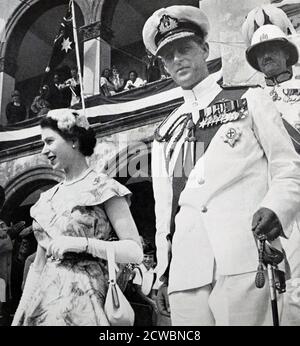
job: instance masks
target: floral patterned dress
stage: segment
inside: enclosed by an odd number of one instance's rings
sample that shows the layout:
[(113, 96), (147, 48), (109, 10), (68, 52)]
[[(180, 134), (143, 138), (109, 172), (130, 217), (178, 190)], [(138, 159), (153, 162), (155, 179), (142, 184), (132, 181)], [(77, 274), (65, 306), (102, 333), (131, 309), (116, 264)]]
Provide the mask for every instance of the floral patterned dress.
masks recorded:
[[(107, 289), (107, 264), (105, 260), (99, 259), (83, 253), (79, 254), (69, 253), (62, 260), (58, 261), (48, 258), (41, 274), (39, 286), (25, 312), (20, 324), (25, 325), (77, 326), (90, 325), (105, 326), (109, 325), (103, 308)], [(111, 226), (103, 207), (104, 202), (115, 196), (129, 196), (130, 192), (127, 188), (103, 174), (97, 174), (91, 169), (85, 178), (68, 187), (61, 183), (42, 194), (39, 200), (31, 209), (31, 215), (34, 220), (33, 225), (35, 235), (39, 245), (46, 249), (50, 241), (58, 236), (69, 236), (95, 238), (103, 240), (109, 240), (113, 234)]]

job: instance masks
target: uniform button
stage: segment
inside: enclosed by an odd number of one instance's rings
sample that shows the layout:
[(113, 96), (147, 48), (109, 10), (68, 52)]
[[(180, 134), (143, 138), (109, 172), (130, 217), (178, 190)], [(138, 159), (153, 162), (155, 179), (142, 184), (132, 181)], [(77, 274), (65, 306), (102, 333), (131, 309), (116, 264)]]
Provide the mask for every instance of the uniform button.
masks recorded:
[(192, 102), (192, 106), (195, 107), (199, 106), (198, 105), (198, 103), (199, 102), (196, 101)]
[(207, 207), (205, 205), (201, 207), (201, 211), (202, 213), (206, 213), (207, 211)]
[(201, 177), (200, 179), (199, 177), (197, 181), (199, 185), (201, 185), (205, 183), (205, 180)]

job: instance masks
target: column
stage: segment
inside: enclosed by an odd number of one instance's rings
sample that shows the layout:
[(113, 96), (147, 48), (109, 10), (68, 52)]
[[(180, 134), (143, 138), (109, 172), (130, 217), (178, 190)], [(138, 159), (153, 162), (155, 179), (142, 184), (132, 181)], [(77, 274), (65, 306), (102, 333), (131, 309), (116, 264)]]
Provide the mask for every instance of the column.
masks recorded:
[(2, 125), (6, 125), (7, 121), (5, 112), (7, 103), (9, 103), (11, 99), (11, 93), (14, 89), (15, 85), (15, 78), (13, 77), (16, 66), (15, 67), (15, 62), (9, 62), (8, 59), (4, 58), (0, 58), (0, 96), (1, 94), (0, 101), (0, 124)]
[(231, 85), (258, 84), (260, 78), (248, 64), (245, 58), (245, 48), (241, 32), (242, 25), (246, 16), (250, 10), (260, 5), (271, 2), (268, 0), (201, 0), (201, 8), (208, 16), (210, 23), (210, 33), (208, 39), (210, 50), (209, 60), (222, 57), (222, 67), (224, 84)]
[(85, 96), (91, 96), (100, 93), (99, 85), (101, 73), (104, 68), (110, 68), (111, 56), (111, 48), (109, 42), (112, 35), (110, 30), (106, 28), (100, 22), (96, 22), (89, 25), (85, 26), (80, 29), (83, 33), (84, 47), (84, 57), (83, 76), (83, 80), (84, 92)]

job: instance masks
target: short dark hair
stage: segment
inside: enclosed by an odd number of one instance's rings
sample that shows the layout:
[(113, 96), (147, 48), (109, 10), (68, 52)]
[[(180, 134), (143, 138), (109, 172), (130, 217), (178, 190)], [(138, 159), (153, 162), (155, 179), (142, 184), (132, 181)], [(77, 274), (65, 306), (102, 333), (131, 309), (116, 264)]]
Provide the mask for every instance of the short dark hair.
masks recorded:
[(204, 38), (205, 37), (202, 37), (198, 35), (193, 35), (195, 36), (191, 36), (190, 39), (201, 46), (202, 45), (206, 42)]
[(111, 75), (111, 70), (109, 68), (105, 68), (105, 70), (104, 68), (101, 74), (101, 76), (104, 76), (105, 72), (108, 71), (110, 77)]
[(138, 76), (137, 72), (135, 70), (131, 70), (128, 75), (130, 76), (131, 73), (134, 73), (136, 77)]
[[(49, 128), (58, 133), (62, 137), (66, 140), (78, 140), (79, 146), (79, 151), (85, 156), (90, 156), (93, 154), (96, 143), (96, 138), (94, 130), (91, 128), (86, 129), (82, 127), (75, 125), (69, 130), (63, 130), (59, 129), (57, 125), (57, 121), (47, 116), (41, 120), (40, 124), (41, 128)], [(77, 113), (74, 111), (75, 115)]]

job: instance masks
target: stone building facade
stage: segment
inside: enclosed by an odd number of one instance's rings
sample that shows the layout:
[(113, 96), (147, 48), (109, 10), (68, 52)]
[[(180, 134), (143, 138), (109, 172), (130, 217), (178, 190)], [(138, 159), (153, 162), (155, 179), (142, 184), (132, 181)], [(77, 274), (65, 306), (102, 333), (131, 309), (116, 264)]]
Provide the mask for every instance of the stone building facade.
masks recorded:
[[(132, 69), (136, 70), (140, 76), (144, 76), (143, 57), (145, 53), (142, 42), (141, 31), (146, 18), (157, 8), (181, 3), (200, 7), (207, 12), (211, 22), (210, 47), (211, 51), (209, 59), (222, 58), (222, 65), (228, 84), (242, 81), (236, 78), (236, 61), (231, 61), (227, 56), (237, 55), (242, 57), (244, 50), (239, 30), (244, 17), (254, 6), (271, 1), (265, 0), (163, 0), (74, 0), (79, 38), (79, 47), (83, 77), (84, 93), (86, 97), (99, 94), (99, 83), (101, 71), (105, 68), (116, 64), (124, 77)], [(18, 87), (29, 105), (37, 90), (52, 51), (52, 46), (60, 21), (68, 6), (68, 0), (2, 0), (0, 6), (0, 125), (6, 125), (5, 108), (9, 101), (11, 92)], [(147, 114), (141, 112), (127, 118), (102, 124), (96, 124), (97, 142), (95, 153), (91, 158), (91, 165), (98, 170), (106, 169), (109, 174), (116, 175), (135, 192), (132, 209), (137, 218), (146, 213), (149, 221), (146, 225), (141, 223), (141, 233), (146, 233), (153, 239), (154, 231), (153, 199), (151, 185), (151, 176), (149, 167), (151, 142), (155, 127), (176, 105), (176, 101), (166, 108), (160, 106)], [(39, 153), (41, 149), (41, 142), (37, 140), (0, 151), (0, 183), (5, 189), (7, 197), (2, 216), (9, 222), (24, 218), (29, 223), (29, 208), (37, 199), (40, 193), (64, 178), (62, 173), (53, 171), (49, 165)], [(300, 9), (297, 1), (276, 1), (276, 6), (288, 6), (289, 14), (295, 26), (299, 31), (300, 23), (299, 17)], [(70, 55), (65, 64), (71, 66), (76, 63), (75, 56)], [(123, 170), (128, 171), (129, 167), (136, 167), (133, 174), (119, 174)], [(239, 75), (247, 76), (245, 64), (239, 71)]]

